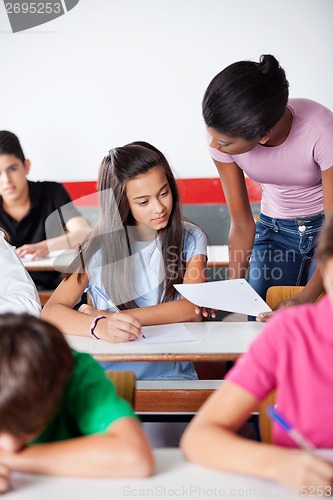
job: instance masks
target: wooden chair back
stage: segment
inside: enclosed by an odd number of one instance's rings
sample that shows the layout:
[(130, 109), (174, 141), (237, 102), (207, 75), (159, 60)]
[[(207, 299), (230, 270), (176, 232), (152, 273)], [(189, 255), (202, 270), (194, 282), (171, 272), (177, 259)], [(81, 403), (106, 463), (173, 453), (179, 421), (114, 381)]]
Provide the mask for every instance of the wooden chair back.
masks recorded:
[[(272, 391), (263, 402), (259, 405), (259, 428), (260, 432), (261, 440), (266, 443), (272, 443), (272, 423), (270, 419), (267, 415), (266, 410), (269, 405), (274, 405), (276, 397), (276, 391)], [(267, 289), (266, 299), (266, 303), (273, 309), (283, 300), (291, 299), (298, 295), (304, 288), (304, 286), (274, 286)], [(316, 300), (319, 300), (322, 295)]]
[[(266, 412), (267, 407), (275, 404), (276, 395), (276, 391), (272, 391), (267, 397), (264, 401), (262, 401), (259, 407), (259, 429), (260, 433), (261, 441), (267, 443), (272, 443), (272, 423)], [(266, 303), (273, 309), (283, 300), (287, 300), (292, 298), (296, 296), (303, 290), (304, 286), (274, 286), (267, 289), (266, 299)]]
[(38, 292), (39, 298), (42, 306), (44, 306), (51, 296), (53, 294), (54, 290), (43, 290)]
[(106, 371), (106, 375), (109, 380), (114, 384), (118, 396), (124, 399), (130, 403), (133, 409), (135, 406), (136, 378), (134, 373), (129, 371)]
[(266, 303), (273, 309), (283, 300), (291, 299), (298, 295), (304, 288), (304, 286), (273, 286), (268, 289), (266, 295)]
[(266, 412), (268, 406), (274, 406), (276, 398), (276, 391), (272, 391), (261, 403), (258, 410), (259, 414), (259, 429), (261, 441), (265, 443), (272, 443), (272, 423)]

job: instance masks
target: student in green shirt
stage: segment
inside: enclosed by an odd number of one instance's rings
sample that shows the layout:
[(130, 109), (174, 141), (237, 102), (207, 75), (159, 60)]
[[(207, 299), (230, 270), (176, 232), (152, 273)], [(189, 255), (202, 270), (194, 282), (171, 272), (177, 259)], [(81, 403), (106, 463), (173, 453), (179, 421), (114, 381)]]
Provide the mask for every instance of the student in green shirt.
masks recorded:
[(52, 325), (40, 319), (28, 315), (0, 314), (0, 492), (8, 491), (10, 471), (81, 477), (143, 477), (153, 473), (154, 466), (151, 450), (142, 429), (129, 404), (117, 396), (113, 385), (106, 377), (103, 370), (89, 355), (72, 351), (60, 331)]

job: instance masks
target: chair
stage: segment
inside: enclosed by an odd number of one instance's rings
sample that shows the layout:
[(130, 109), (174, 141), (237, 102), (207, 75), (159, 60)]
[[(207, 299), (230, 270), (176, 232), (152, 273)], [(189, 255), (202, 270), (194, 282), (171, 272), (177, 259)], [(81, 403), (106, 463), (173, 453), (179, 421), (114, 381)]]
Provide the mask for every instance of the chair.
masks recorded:
[[(266, 410), (269, 405), (274, 405), (276, 397), (276, 391), (272, 391), (267, 397), (264, 401), (262, 401), (259, 407), (259, 426), (261, 441), (268, 443), (272, 443), (272, 424), (270, 419), (267, 415)], [(283, 300), (291, 299), (298, 295), (304, 288), (304, 286), (274, 286), (267, 289), (266, 299), (266, 303), (273, 309)], [(321, 294), (317, 300), (319, 300), (323, 294)]]
[(266, 295), (266, 302), (272, 310), (283, 300), (291, 299), (300, 294), (304, 287), (305, 286), (273, 286), (268, 289)]
[(114, 385), (118, 396), (124, 399), (130, 403), (133, 409), (135, 405), (136, 379), (135, 374), (129, 371), (106, 371), (106, 376)]
[(274, 390), (260, 403), (258, 411), (259, 421), (259, 426), (260, 440), (265, 443), (272, 444), (272, 423), (266, 412), (268, 406), (274, 406), (276, 398), (276, 391)]
[[(268, 289), (266, 295), (266, 302), (273, 310), (281, 301), (291, 299), (300, 294), (304, 287), (305, 286), (273, 286)], [(317, 298), (317, 302), (323, 296), (325, 292), (324, 292)]]
[(42, 306), (44, 306), (51, 296), (54, 291), (55, 290), (45, 290), (43, 291), (39, 291), (38, 293), (40, 301)]

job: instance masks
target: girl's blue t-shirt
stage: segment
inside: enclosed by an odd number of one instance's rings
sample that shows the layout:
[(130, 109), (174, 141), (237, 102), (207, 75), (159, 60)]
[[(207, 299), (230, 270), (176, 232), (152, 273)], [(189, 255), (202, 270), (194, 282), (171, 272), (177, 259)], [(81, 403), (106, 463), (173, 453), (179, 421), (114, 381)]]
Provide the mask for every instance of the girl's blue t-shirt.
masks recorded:
[[(132, 286), (133, 298), (139, 307), (153, 306), (158, 304), (159, 285), (164, 282), (163, 266), (161, 266), (161, 258), (160, 239), (149, 242), (135, 242), (132, 251), (131, 257), (134, 261), (134, 272)], [(189, 362), (107, 362), (101, 364), (106, 370), (129, 370), (135, 372), (137, 380), (176, 379), (198, 379), (193, 363)], [(183, 253), (184, 261), (188, 262), (193, 256), (202, 254), (207, 256), (207, 239), (205, 233), (197, 226), (188, 222), (184, 222), (184, 229), (185, 233)], [(95, 307), (110, 311), (115, 310), (109, 305), (105, 303), (101, 297), (94, 292), (94, 285), (103, 289), (101, 278), (102, 272), (102, 259), (101, 252), (99, 251), (91, 258), (87, 268), (89, 279), (89, 290)], [(175, 296), (175, 300), (179, 300), (179, 294)]]

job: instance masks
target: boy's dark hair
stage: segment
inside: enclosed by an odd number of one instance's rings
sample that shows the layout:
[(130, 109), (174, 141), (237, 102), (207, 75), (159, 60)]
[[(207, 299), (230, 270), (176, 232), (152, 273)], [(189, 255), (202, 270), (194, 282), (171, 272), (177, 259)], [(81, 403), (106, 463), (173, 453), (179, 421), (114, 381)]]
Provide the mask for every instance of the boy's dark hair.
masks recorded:
[(73, 367), (73, 357), (70, 349), (62, 333), (54, 326), (38, 318), (26, 314), (18, 315), (9, 313), (0, 315), (0, 432), (6, 432), (18, 437), (37, 434), (41, 432), (55, 414), (66, 385)]
[(213, 78), (204, 95), (202, 106), (204, 120), (207, 126), (231, 137), (240, 137), (246, 140), (250, 140), (263, 137), (282, 117), (287, 106), (289, 85), (285, 73), (273, 55), (261, 55), (259, 62), (241, 61), (231, 64)]
[(11, 132), (3, 130), (4, 131), (0, 131), (0, 154), (14, 155), (15, 156), (24, 163), (25, 157), (21, 146), (19, 140), (17, 136)]
[(320, 232), (317, 244), (315, 255), (317, 261), (322, 264), (325, 264), (327, 260), (333, 257), (333, 214), (332, 213), (328, 219), (325, 222)]

